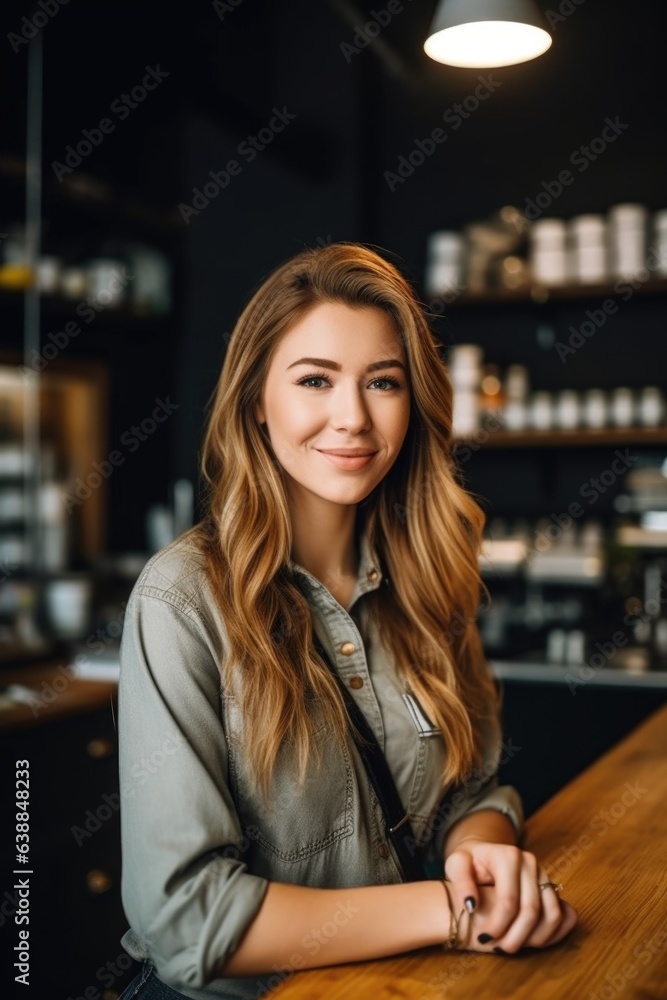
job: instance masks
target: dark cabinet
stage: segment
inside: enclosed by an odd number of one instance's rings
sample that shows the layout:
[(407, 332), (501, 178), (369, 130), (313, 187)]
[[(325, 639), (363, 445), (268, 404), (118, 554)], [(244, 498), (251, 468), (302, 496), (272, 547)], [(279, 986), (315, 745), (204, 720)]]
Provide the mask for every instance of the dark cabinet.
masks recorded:
[[(140, 967), (124, 950), (119, 941), (127, 926), (120, 899), (121, 864), (118, 761), (114, 703), (106, 708), (4, 732), (1, 738), (7, 796), (13, 789), (15, 761), (29, 760), (30, 788), (30, 895), (29, 899), (30, 985), (33, 996), (94, 1000), (116, 1000)], [(9, 853), (13, 839), (13, 816), (3, 835), (3, 872), (12, 872), (17, 866)], [(3, 911), (12, 945), (19, 940), (12, 913)], [(7, 982), (15, 981), (10, 959), (2, 977)], [(4, 897), (10, 911), (17, 904)], [(25, 995), (16, 983), (16, 996)]]

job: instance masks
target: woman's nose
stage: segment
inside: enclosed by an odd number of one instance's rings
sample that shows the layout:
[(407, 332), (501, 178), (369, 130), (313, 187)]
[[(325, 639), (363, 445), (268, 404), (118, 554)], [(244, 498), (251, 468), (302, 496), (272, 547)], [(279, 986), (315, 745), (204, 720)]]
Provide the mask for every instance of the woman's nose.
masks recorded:
[(356, 386), (343, 387), (339, 386), (336, 392), (332, 394), (332, 402), (331, 423), (338, 429), (345, 429), (357, 432), (368, 426), (371, 421), (369, 410), (363, 396), (363, 391)]

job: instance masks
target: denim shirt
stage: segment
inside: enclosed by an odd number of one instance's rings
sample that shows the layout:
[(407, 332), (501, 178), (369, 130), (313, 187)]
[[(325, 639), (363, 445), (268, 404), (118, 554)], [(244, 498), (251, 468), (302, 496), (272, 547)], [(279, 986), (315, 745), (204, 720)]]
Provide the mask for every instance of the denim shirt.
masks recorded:
[[(120, 943), (135, 960), (149, 959), (160, 978), (192, 1000), (258, 996), (272, 977), (216, 977), (216, 969), (233, 953), (261, 905), (269, 880), (329, 888), (398, 883), (403, 880), (376, 796), (354, 744), (338, 746), (314, 701), (315, 738), (321, 751), (319, 768), (313, 756), (303, 788), (298, 789), (296, 757), (287, 743), (280, 750), (267, 802), (262, 799), (242, 754), (244, 718), (233, 690), (223, 690), (220, 667), (229, 657), (225, 625), (205, 575), (203, 557), (185, 534), (151, 557), (134, 586), (127, 607), (121, 644), (118, 712), (122, 859), (121, 899), (130, 926)], [(498, 787), (499, 742), (486, 741), (481, 780), (467, 782), (443, 809), (438, 792), (446, 747), (441, 734), (419, 735), (391, 657), (381, 642), (363, 595), (382, 585), (379, 560), (362, 533), (358, 578), (347, 609), (341, 606), (324, 585), (294, 561), (289, 567), (311, 610), (314, 629), (339, 674), (364, 713), (380, 745), (427, 861), (441, 872), (443, 845), (447, 832), (461, 816), (481, 808), (505, 812), (520, 836), (523, 830), (522, 802), (514, 787)], [(302, 943), (305, 952), (320, 946), (306, 936)]]

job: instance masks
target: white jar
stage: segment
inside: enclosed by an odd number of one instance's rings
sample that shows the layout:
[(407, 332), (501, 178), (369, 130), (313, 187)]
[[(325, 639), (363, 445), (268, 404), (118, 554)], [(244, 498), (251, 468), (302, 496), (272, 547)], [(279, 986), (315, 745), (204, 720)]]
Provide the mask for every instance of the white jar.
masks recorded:
[(657, 277), (667, 277), (667, 209), (663, 209), (655, 213), (653, 218), (654, 226), (654, 241), (655, 261), (653, 269)]
[(481, 380), (481, 366), (483, 358), (483, 349), (477, 345), (471, 344), (461, 344), (452, 348), (449, 355), (448, 370), (451, 381), (455, 390), (477, 390)]
[(571, 220), (569, 227), (570, 246), (568, 256), (568, 272), (572, 281), (583, 283), (604, 282), (608, 276), (607, 261), (606, 230), (606, 219), (600, 215), (587, 214), (576, 217)]
[(460, 390), (454, 392), (453, 407), (452, 430), (455, 437), (469, 437), (479, 426), (480, 404), (478, 393), (467, 390)]
[(533, 428), (537, 430), (550, 430), (553, 425), (553, 406), (551, 393), (544, 391), (537, 391), (532, 395), (530, 414), (530, 421)]
[(122, 303), (125, 297), (125, 270), (123, 261), (111, 258), (95, 258), (89, 262), (87, 270), (87, 292), (96, 302), (99, 308), (115, 307)]
[(556, 286), (564, 284), (567, 280), (566, 224), (562, 219), (544, 219), (533, 223), (529, 231), (530, 239), (530, 264), (533, 279), (537, 282), (550, 286)]
[(608, 415), (606, 394), (600, 389), (593, 388), (588, 390), (584, 396), (582, 408), (582, 418), (585, 426), (592, 429), (600, 429), (606, 427), (608, 423)]
[(503, 411), (503, 415), (505, 427), (508, 431), (521, 431), (526, 429), (529, 424), (529, 409), (525, 401), (520, 399), (509, 399)]
[(509, 366), (506, 372), (504, 388), (507, 399), (524, 401), (527, 399), (530, 385), (529, 372), (527, 366), (514, 364)]
[(439, 231), (432, 234), (429, 238), (427, 246), (427, 258), (425, 286), (427, 294), (431, 296), (436, 296), (444, 293), (461, 291), (462, 264), (464, 248), (464, 238), (456, 231)]
[(566, 640), (566, 632), (561, 628), (554, 628), (547, 634), (546, 655), (548, 663), (553, 664), (561, 664), (565, 662)]
[(633, 426), (635, 419), (635, 404), (634, 395), (631, 389), (626, 387), (615, 388), (612, 394), (611, 401), (611, 415), (613, 424), (618, 427), (629, 427)]
[(580, 422), (580, 407), (579, 394), (572, 390), (563, 390), (557, 395), (555, 410), (555, 422), (558, 427), (562, 429), (573, 429), (578, 427)]
[(566, 634), (565, 653), (567, 663), (574, 666), (584, 664), (586, 641), (583, 631), (575, 629), (570, 631)]
[(644, 426), (653, 427), (661, 425), (663, 421), (665, 413), (665, 403), (663, 394), (661, 389), (654, 386), (642, 388), (639, 398), (637, 409), (638, 413), (639, 423)]
[(647, 253), (646, 238), (647, 208), (640, 204), (628, 203), (613, 206), (608, 213), (609, 223), (609, 246), (610, 268), (613, 277), (622, 278), (633, 278), (646, 266)]
[(459, 368), (480, 367), (483, 359), (483, 349), (479, 345), (473, 344), (458, 344), (451, 348), (449, 354), (449, 364), (450, 368)]

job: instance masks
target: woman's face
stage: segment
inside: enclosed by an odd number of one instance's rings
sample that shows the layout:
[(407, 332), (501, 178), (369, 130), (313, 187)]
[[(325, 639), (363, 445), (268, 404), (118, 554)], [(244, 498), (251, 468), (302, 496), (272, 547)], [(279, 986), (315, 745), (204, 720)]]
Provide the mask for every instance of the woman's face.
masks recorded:
[[(277, 346), (266, 376), (262, 397), (255, 410), (258, 421), (265, 424), (276, 457), (287, 474), (290, 493), (301, 490), (338, 504), (354, 504), (363, 500), (386, 475), (398, 456), (407, 431), (410, 415), (410, 391), (405, 350), (391, 318), (380, 308), (366, 307), (353, 308), (338, 302), (319, 303), (284, 334)], [(367, 457), (352, 458), (330, 453), (348, 451), (363, 452)]]

